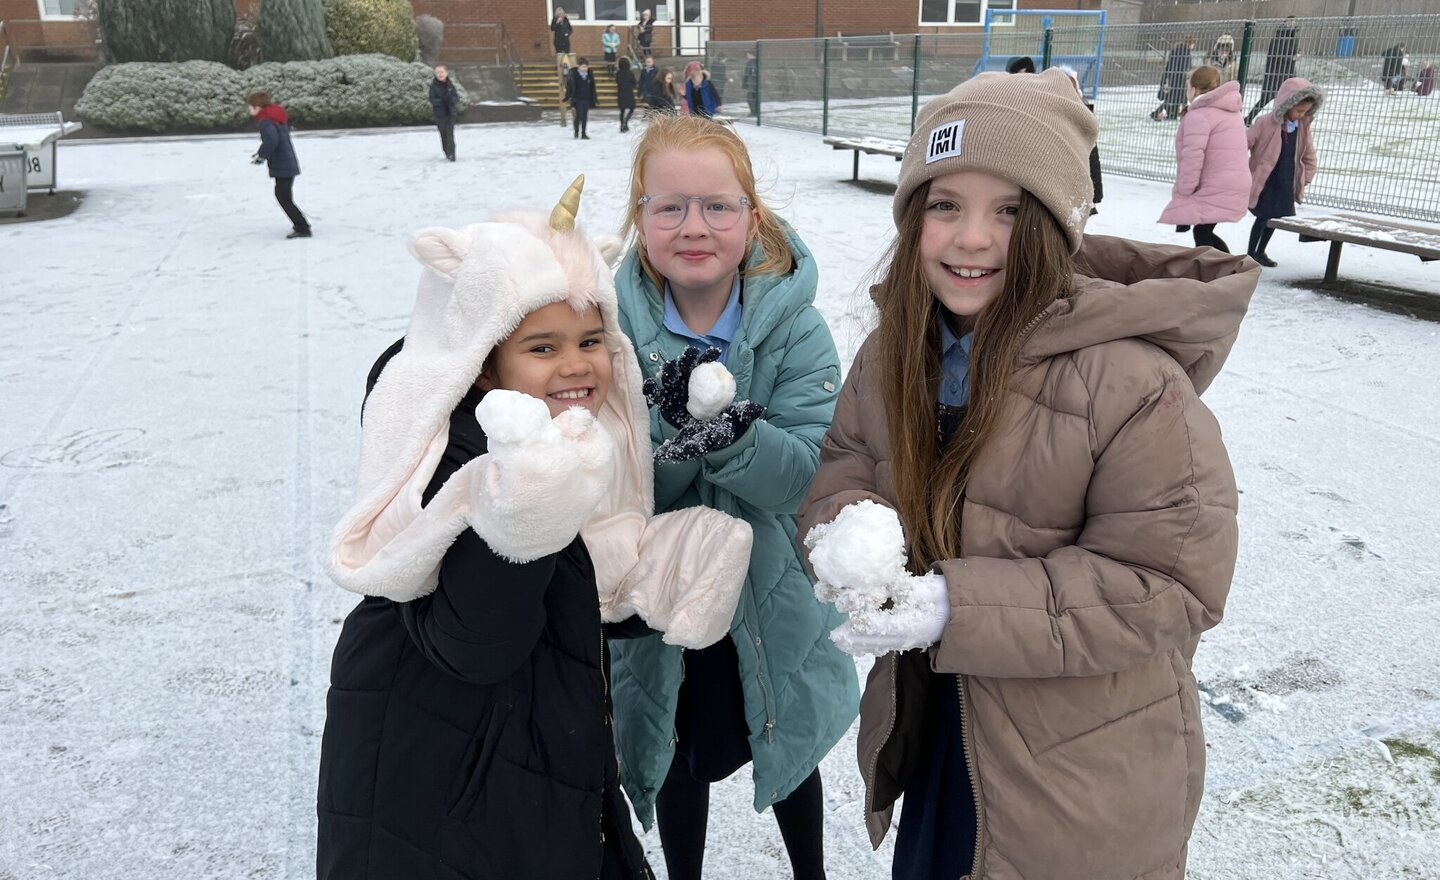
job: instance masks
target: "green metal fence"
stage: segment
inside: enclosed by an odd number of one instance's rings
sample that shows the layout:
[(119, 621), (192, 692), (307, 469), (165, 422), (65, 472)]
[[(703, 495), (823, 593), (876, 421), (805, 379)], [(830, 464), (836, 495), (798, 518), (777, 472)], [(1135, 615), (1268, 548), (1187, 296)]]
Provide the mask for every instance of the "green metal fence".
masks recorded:
[[(1061, 64), (1077, 70), (1101, 122), (1099, 147), (1106, 172), (1170, 182), (1175, 172), (1173, 140), (1183, 95), (1162, 89), (1167, 64), (1183, 65), (1186, 72), (1203, 63), (1217, 64), (1228, 77), (1241, 80), (1247, 114), (1290, 71), (1324, 88), (1328, 98), (1313, 127), (1320, 171), (1306, 198), (1312, 204), (1440, 222), (1440, 84), (1429, 94), (1422, 94), (1440, 64), (1440, 14), (1284, 20), (1239, 20), (1098, 27), (1065, 25), (1063, 18), (1042, 34), (1012, 32), (987, 48), (984, 34), (890, 36), (710, 43), (708, 56), (741, 59), (754, 50), (759, 66), (759, 124), (844, 136), (907, 140), (919, 105), (984, 69), (1002, 69), (1007, 56), (1034, 47), (1037, 67)], [(742, 119), (744, 97), (734, 85), (725, 110)], [(732, 75), (742, 65), (731, 60)]]

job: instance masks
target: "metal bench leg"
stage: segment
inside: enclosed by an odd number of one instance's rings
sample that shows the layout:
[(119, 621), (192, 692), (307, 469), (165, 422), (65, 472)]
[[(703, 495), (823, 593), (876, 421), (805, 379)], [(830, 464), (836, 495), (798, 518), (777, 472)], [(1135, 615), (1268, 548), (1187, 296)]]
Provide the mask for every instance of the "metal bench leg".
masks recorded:
[(1338, 271), (1340, 260), (1341, 250), (1343, 242), (1337, 240), (1331, 242), (1324, 281), (1328, 283), (1337, 281), (1338, 276)]
[(854, 157), (852, 175), (852, 182), (858, 182), (858, 170), (860, 151), (858, 150), (853, 150)]

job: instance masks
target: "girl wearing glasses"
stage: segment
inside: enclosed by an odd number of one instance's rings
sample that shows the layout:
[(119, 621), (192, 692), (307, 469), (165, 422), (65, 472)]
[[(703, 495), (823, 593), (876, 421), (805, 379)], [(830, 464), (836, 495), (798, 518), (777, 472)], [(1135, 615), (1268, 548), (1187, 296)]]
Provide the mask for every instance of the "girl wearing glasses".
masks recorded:
[[(800, 238), (759, 200), (747, 147), (732, 130), (701, 117), (665, 117), (651, 122), (637, 147), (624, 232), (635, 241), (616, 278), (622, 328), (633, 340), (642, 371), (650, 380), (652, 441), (665, 447), (657, 456), (654, 487), (656, 512), (704, 505), (746, 519), (755, 533), (749, 571), (728, 637), (703, 650), (681, 650), (653, 636), (613, 644), (616, 735), (624, 786), (647, 829), (658, 815), (665, 861), (671, 880), (699, 879), (707, 825), (709, 786), (752, 761), (756, 810), (773, 807), (796, 879), (824, 878), (822, 793), (818, 764), (857, 715), (858, 689), (854, 664), (825, 637), (841, 616), (815, 599), (795, 545), (795, 513), (817, 467), (819, 443), (831, 420), (839, 384), (838, 356), (827, 325), (813, 304), (817, 280), (815, 260)], [(704, 421), (688, 415), (689, 374), (696, 363), (717, 358), (734, 375), (736, 402)]]

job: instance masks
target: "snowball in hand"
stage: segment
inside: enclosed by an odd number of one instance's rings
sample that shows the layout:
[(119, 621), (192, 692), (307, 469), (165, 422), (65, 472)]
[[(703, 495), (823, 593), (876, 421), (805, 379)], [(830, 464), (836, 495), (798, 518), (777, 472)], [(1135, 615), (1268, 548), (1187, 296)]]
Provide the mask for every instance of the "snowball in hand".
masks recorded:
[(818, 579), (851, 594), (850, 601), (856, 607), (868, 606), (876, 609), (893, 596), (894, 588), (908, 577), (903, 529), (894, 511), (869, 499), (844, 507), (832, 522), (814, 527), (806, 537), (806, 545), (811, 550), (810, 561)]
[(722, 363), (715, 361), (698, 365), (692, 370), (689, 382), (689, 395), (686, 409), (693, 418), (700, 421), (706, 421), (716, 416), (733, 402), (736, 392), (736, 384), (733, 376)]
[(476, 408), (477, 421), (491, 443), (514, 443), (543, 434), (551, 423), (549, 408), (543, 401), (520, 392), (504, 389), (495, 389), (486, 394)]

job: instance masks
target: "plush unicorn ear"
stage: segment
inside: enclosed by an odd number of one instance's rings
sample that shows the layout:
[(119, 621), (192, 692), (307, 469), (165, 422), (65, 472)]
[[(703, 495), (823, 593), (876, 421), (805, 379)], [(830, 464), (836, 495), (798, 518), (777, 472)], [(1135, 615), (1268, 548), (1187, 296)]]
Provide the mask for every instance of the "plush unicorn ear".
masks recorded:
[(471, 240), (469, 235), (460, 231), (442, 227), (431, 227), (418, 231), (409, 242), (409, 250), (421, 264), (450, 280), (454, 280), (456, 273), (470, 250)]
[(623, 240), (617, 236), (605, 234), (592, 237), (592, 241), (599, 251), (607, 265), (613, 266), (623, 251)]

